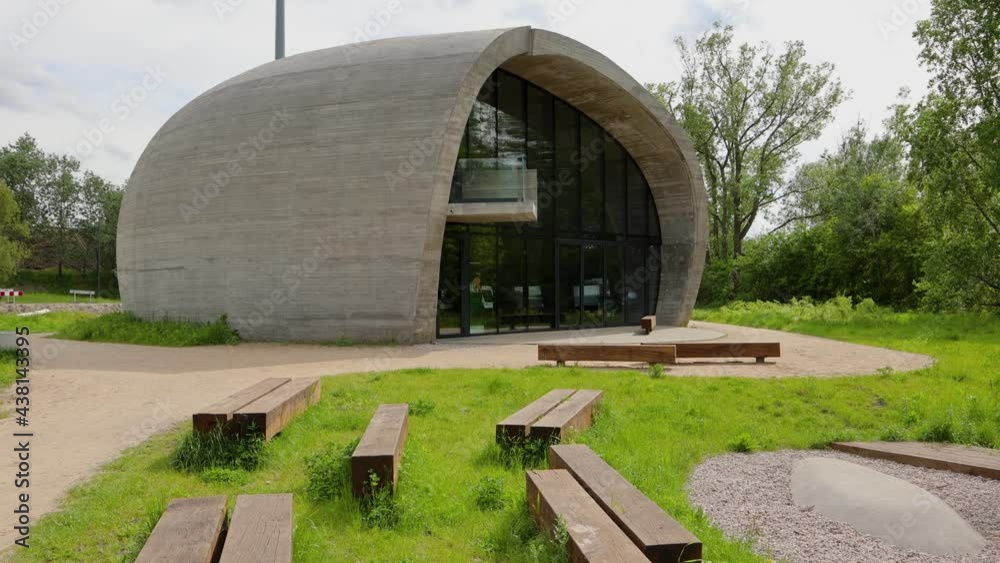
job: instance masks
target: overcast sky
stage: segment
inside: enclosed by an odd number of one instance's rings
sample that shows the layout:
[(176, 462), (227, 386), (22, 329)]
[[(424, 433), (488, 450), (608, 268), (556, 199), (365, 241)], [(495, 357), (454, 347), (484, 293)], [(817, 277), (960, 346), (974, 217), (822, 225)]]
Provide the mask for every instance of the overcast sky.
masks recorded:
[[(147, 142), (172, 114), (205, 90), (230, 77), (273, 59), (274, 0), (4, 0), (0, 22), (4, 40), (0, 51), (0, 144), (7, 144), (26, 131), (37, 137), (45, 150), (75, 154), (86, 167), (118, 183), (127, 179)], [(836, 143), (842, 133), (861, 117), (877, 127), (902, 86), (910, 87), (915, 98), (925, 91), (927, 76), (916, 63), (918, 48), (912, 37), (915, 22), (928, 16), (930, 0), (509, 0), (287, 0), (287, 55), (353, 42), (359, 39), (531, 25), (565, 34), (604, 53), (643, 83), (675, 80), (679, 77), (674, 37), (701, 35), (717, 18), (735, 25), (738, 40), (780, 42), (803, 39), (811, 62), (832, 61), (852, 97), (823, 137), (805, 148), (805, 158), (814, 158)], [(108, 133), (96, 134), (103, 121)]]

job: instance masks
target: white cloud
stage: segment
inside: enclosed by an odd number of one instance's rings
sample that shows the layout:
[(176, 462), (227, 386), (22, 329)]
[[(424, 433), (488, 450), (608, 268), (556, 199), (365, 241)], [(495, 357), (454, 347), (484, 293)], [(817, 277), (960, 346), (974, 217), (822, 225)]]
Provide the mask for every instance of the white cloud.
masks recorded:
[[(839, 2), (776, 0), (631, 0), (354, 0), (350, 2), (287, 1), (287, 55), (352, 42), (361, 34), (372, 38), (529, 25), (564, 33), (606, 54), (641, 82), (674, 80), (679, 76), (673, 39), (678, 34), (693, 37), (705, 30), (713, 19), (722, 17), (734, 23), (739, 40), (780, 42), (802, 39), (813, 62), (833, 61), (846, 87), (853, 91), (853, 99), (844, 105), (827, 133), (803, 152), (814, 159), (860, 117), (877, 125), (901, 86), (908, 86), (919, 96), (927, 79), (916, 63), (917, 46), (911, 36), (915, 22), (929, 13), (929, 0), (846, 0)], [(118, 182), (127, 178), (148, 140), (172, 114), (200, 93), (232, 76), (273, 59), (274, 2), (257, 0), (111, 0), (93, 3), (75, 0), (7, 0), (0, 22), (0, 34), (6, 39), (0, 50), (0, 143), (6, 143), (28, 130), (49, 150), (63, 152), (76, 145), (104, 119), (116, 119), (110, 104), (140, 84), (148, 67), (161, 68), (168, 77), (123, 119), (93, 152), (80, 158), (85, 166)], [(10, 33), (20, 33), (25, 18), (31, 18), (44, 2), (61, 2), (60, 11), (29, 41), (15, 50), (6, 40)], [(233, 9), (218, 15), (218, 2), (231, 2)]]

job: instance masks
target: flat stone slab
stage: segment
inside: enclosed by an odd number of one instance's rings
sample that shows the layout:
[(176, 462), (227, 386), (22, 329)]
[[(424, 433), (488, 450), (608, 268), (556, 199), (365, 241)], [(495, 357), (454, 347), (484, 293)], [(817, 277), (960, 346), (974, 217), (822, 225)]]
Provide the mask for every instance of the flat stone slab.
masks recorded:
[(837, 459), (816, 457), (799, 460), (795, 463), (791, 478), (793, 501), (800, 507), (812, 509), (828, 518), (851, 526), (860, 532), (877, 537), (892, 545), (934, 555), (959, 555), (979, 552), (987, 541), (944, 501), (924, 489), (905, 481), (857, 464)]

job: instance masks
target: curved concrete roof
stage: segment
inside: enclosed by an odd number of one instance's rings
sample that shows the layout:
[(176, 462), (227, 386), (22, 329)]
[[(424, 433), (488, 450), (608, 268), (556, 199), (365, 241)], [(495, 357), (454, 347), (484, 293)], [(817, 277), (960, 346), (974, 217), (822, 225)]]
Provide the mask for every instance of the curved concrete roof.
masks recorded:
[(697, 160), (686, 136), (669, 113), (620, 67), (590, 48), (556, 33), (523, 28), (388, 39), (310, 52), (267, 63), (216, 86), (189, 103), (161, 128), (138, 161), (125, 195), (118, 232), (118, 273), (124, 307), (142, 317), (210, 321), (224, 314), (248, 339), (281, 340), (428, 341), (434, 339), (440, 257), (452, 176), (465, 124), (479, 89), (493, 71), (501, 67), (548, 90), (577, 107), (615, 137), (632, 154), (648, 180), (661, 219), (663, 266), (657, 315), (660, 324), (681, 325), (688, 320), (700, 284), (707, 237), (706, 198)]

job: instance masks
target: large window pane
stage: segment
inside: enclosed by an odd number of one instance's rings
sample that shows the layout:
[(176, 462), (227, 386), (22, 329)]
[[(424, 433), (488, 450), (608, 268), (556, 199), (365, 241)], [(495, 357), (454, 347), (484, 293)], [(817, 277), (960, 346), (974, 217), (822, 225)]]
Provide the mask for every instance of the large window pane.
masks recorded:
[(584, 244), (583, 249), (583, 264), (584, 268), (583, 281), (583, 298), (584, 326), (590, 328), (603, 326), (604, 322), (604, 254), (603, 245), (595, 244)]
[(651, 192), (648, 188), (648, 184), (647, 183), (648, 204), (648, 234), (653, 237), (660, 238), (661, 234), (660, 230), (659, 219), (656, 206)]
[(452, 236), (445, 236), (443, 245), (439, 284), (438, 319), (438, 336), (456, 336), (461, 334), (461, 316), (462, 294), (461, 267), (461, 238)]
[(645, 311), (645, 285), (646, 275), (644, 247), (632, 244), (625, 246), (625, 274), (626, 324), (638, 324)]
[(499, 287), (496, 296), (500, 314), (499, 331), (522, 330), (527, 329), (526, 305), (524, 265), (524, 242), (520, 237), (503, 234), (498, 240), (498, 268)]
[(660, 276), (661, 259), (660, 252), (660, 246), (648, 246), (646, 266), (647, 268), (647, 274), (646, 278), (647, 286), (646, 315), (652, 315), (656, 313)]
[(479, 334), (496, 332), (496, 317), (497, 313), (496, 296), (497, 279), (496, 274), (496, 234), (472, 233), (470, 237), (469, 268), (469, 298), (470, 334)]
[(497, 155), (497, 123), (495, 74), (486, 81), (474, 104), (468, 122), (468, 158), (475, 159), (494, 159)]
[(555, 223), (555, 198), (558, 193), (555, 177), (554, 130), (554, 100), (550, 94), (534, 86), (528, 86), (527, 91), (528, 159), (528, 170), (537, 170), (538, 186), (538, 204), (539, 224), (545, 230), (553, 230)]
[(562, 328), (579, 326), (581, 318), (582, 302), (581, 272), (581, 254), (579, 245), (559, 245), (559, 274), (560, 314), (561, 312), (560, 325)]
[(623, 255), (623, 247), (620, 243), (606, 247), (606, 285), (604, 305), (606, 313), (606, 323), (610, 326), (625, 324), (625, 291)]
[(584, 231), (601, 232), (604, 210), (602, 173), (604, 146), (603, 131), (589, 118), (581, 117), (581, 151), (580, 155), (582, 211), (582, 227)]
[(636, 235), (647, 235), (647, 213), (648, 189), (644, 178), (634, 160), (630, 158), (628, 159), (627, 198), (628, 202), (629, 234)]
[(609, 136), (606, 136), (605, 167), (606, 205), (605, 209), (606, 219), (606, 231), (613, 234), (623, 234), (627, 233), (626, 202), (626, 153), (619, 143)]
[(498, 72), (498, 151), (501, 167), (514, 168), (523, 168), (526, 155), (525, 150), (525, 125), (524, 84), (522, 80), (505, 72)]
[(557, 100), (555, 104), (555, 129), (556, 171), (559, 192), (557, 198), (558, 229), (562, 231), (578, 231), (580, 226), (579, 215), (580, 198), (578, 157), (579, 151), (579, 113), (569, 105)]
[(528, 323), (530, 329), (546, 329), (555, 327), (556, 284), (553, 243), (549, 240), (529, 239), (527, 243), (527, 297)]

